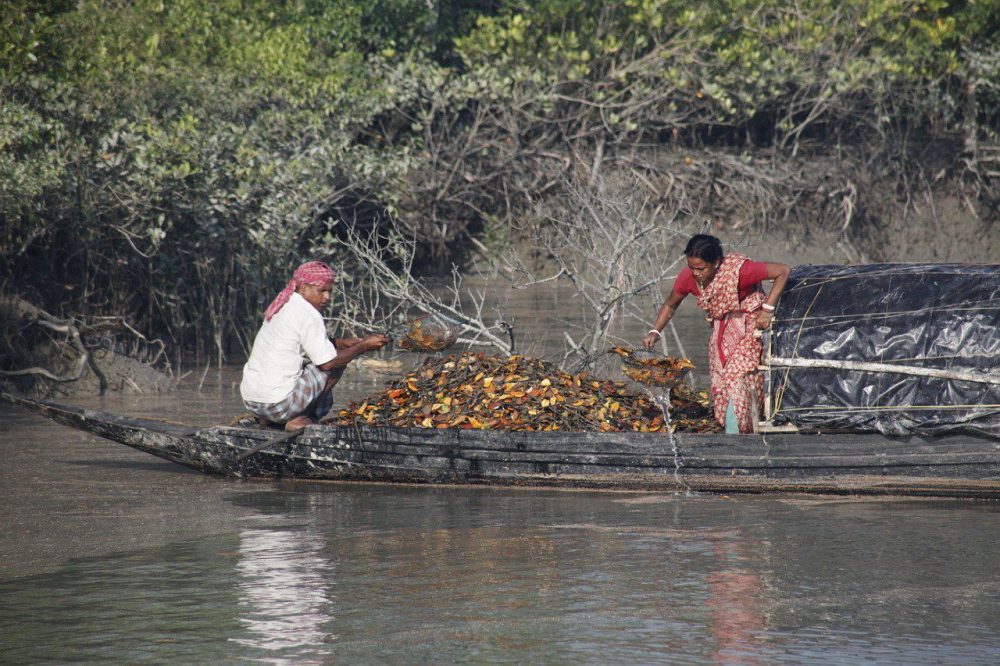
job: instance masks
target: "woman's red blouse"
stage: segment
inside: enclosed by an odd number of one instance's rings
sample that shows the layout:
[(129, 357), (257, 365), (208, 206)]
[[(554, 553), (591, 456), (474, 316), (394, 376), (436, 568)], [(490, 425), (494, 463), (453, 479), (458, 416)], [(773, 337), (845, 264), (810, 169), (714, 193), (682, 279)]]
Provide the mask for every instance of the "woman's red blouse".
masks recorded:
[[(746, 260), (740, 270), (738, 289), (739, 300), (743, 301), (753, 288), (767, 278), (767, 263)], [(700, 295), (700, 291), (690, 269), (686, 267), (678, 274), (673, 286), (673, 292), (682, 297), (688, 294)]]

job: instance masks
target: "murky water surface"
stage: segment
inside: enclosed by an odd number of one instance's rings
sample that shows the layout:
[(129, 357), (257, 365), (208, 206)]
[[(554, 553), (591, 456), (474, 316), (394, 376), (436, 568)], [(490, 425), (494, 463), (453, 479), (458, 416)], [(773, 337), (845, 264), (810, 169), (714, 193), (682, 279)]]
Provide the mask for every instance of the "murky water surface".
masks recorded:
[[(0, 497), (0, 663), (135, 662), (175, 663), (236, 662), (299, 663), (405, 662), (772, 663), (1000, 663), (1000, 504), (992, 502), (828, 497), (688, 495), (289, 482), (237, 482), (194, 473), (126, 447), (69, 430), (12, 406), (0, 406)], [(169, 396), (76, 399), (75, 404), (204, 425), (220, 422), (239, 412), (237, 367), (193, 373)], [(384, 376), (347, 375), (337, 401), (369, 393), (386, 381)]]

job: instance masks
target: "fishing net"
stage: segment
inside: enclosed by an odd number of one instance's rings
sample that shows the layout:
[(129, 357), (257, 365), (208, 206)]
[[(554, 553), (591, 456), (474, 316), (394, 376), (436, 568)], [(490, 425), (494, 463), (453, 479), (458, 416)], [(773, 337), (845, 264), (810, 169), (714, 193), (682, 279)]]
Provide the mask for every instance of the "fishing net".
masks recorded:
[(650, 350), (615, 347), (612, 351), (621, 357), (623, 373), (632, 380), (650, 386), (665, 388), (673, 388), (684, 380), (694, 365), (687, 359), (664, 356)]
[(412, 320), (400, 334), (392, 337), (398, 338), (398, 344), (400, 348), (410, 351), (441, 351), (449, 348), (454, 345), (462, 328), (462, 324), (443, 315), (435, 313), (422, 316)]

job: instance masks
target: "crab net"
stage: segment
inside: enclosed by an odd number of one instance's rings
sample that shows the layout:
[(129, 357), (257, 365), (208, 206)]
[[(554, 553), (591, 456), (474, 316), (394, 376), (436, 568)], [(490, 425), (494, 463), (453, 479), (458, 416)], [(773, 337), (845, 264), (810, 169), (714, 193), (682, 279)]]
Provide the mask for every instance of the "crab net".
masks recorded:
[(632, 380), (645, 385), (663, 388), (671, 388), (683, 381), (694, 366), (688, 359), (670, 357), (645, 349), (633, 349), (621, 347), (616, 347), (612, 351), (620, 356), (623, 373)]
[(436, 352), (445, 350), (454, 345), (463, 327), (461, 323), (443, 315), (435, 313), (419, 317), (411, 321), (406, 329), (398, 338), (398, 344), (400, 348), (411, 351), (431, 351)]

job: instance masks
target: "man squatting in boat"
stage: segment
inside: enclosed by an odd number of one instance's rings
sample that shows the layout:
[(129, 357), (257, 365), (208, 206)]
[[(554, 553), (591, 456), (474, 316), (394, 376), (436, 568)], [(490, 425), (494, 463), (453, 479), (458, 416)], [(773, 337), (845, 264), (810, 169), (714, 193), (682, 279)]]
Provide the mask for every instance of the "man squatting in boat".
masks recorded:
[[(787, 283), (790, 267), (781, 263), (757, 262), (735, 252), (724, 255), (720, 241), (712, 235), (698, 234), (690, 239), (684, 251), (688, 264), (677, 276), (671, 292), (660, 308), (653, 327), (642, 341), (647, 350), (653, 347), (681, 301), (689, 294), (697, 296), (697, 305), (706, 312), (706, 319), (712, 327), (709, 344), (709, 366), (714, 417), (730, 433), (753, 433), (763, 408), (763, 377), (758, 367), (763, 353), (760, 337), (755, 336), (755, 329), (766, 329), (771, 325), (776, 305)], [(762, 285), (763, 280), (773, 280), (769, 292), (765, 295)]]
[(263, 323), (255, 338), (250, 355), (244, 367), (240, 390), (246, 408), (265, 422), (284, 426), (285, 430), (296, 430), (316, 422), (332, 408), (332, 390), (349, 362), (363, 353), (381, 348), (389, 342), (388, 335), (370, 334), (363, 338), (340, 338), (330, 341), (321, 312), (328, 306), (335, 272), (323, 262), (311, 261), (301, 265), (295, 270), (291, 279), (266, 310)]

